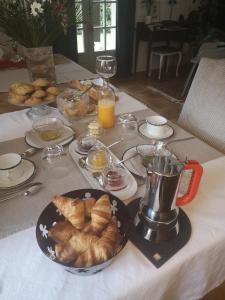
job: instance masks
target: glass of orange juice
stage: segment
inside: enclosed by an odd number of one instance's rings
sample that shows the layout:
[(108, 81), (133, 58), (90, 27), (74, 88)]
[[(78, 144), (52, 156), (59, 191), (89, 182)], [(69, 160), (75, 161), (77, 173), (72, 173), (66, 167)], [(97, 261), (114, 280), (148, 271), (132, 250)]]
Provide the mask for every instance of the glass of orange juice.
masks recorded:
[(98, 107), (98, 118), (104, 128), (110, 128), (114, 126), (115, 122), (115, 96), (114, 91), (110, 88), (102, 88), (99, 94)]

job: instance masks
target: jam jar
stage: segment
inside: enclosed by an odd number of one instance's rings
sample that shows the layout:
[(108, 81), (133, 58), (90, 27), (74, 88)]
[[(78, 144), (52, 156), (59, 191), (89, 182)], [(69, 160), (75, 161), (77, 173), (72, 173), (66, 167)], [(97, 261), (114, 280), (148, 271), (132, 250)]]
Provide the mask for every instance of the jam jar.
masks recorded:
[(102, 177), (103, 185), (105, 189), (111, 191), (115, 191), (120, 190), (126, 187), (128, 183), (127, 175), (128, 177), (128, 175), (126, 171), (122, 166), (114, 164), (111, 164), (109, 167), (105, 168), (103, 172), (102, 173)]

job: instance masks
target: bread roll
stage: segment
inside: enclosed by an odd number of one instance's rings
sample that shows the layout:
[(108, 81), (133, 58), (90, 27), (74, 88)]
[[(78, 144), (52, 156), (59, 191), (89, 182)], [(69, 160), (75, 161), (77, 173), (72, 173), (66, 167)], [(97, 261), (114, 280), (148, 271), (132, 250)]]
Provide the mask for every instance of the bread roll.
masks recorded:
[(51, 94), (47, 94), (47, 95), (44, 99), (44, 101), (51, 102), (49, 101), (54, 101), (55, 100), (55, 96)]
[(14, 93), (18, 95), (24, 95), (31, 94), (34, 90), (34, 86), (33, 86), (30, 84), (23, 83), (19, 85), (14, 86), (16, 85), (12, 86), (14, 87), (11, 86), (10, 90)]
[(43, 90), (41, 89), (37, 89), (37, 91), (36, 89), (32, 95), (32, 97), (37, 98), (42, 98), (46, 97), (47, 93)]
[(36, 87), (46, 88), (47, 87), (50, 85), (50, 81), (47, 81), (49, 80), (42, 78), (40, 78), (38, 79), (33, 82), (32, 81), (32, 85), (34, 85)]
[(59, 88), (55, 87), (50, 87), (46, 90), (47, 92), (48, 93), (55, 96), (59, 95), (61, 91)]
[(17, 104), (21, 104), (29, 98), (29, 95), (18, 95), (12, 92), (10, 92), (9, 95), (9, 102), (16, 105)]
[(30, 106), (36, 105), (41, 103), (42, 101), (42, 99), (40, 98), (32, 97), (30, 98), (24, 102), (25, 105)]

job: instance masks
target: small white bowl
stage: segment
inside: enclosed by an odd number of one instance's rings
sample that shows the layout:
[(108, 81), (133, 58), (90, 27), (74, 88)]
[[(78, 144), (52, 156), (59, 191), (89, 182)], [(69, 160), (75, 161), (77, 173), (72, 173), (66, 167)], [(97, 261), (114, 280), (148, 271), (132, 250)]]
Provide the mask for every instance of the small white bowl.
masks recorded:
[(165, 117), (154, 115), (156, 116), (150, 116), (146, 118), (147, 127), (147, 131), (151, 134), (156, 136), (159, 135), (163, 134), (166, 129), (167, 119)]
[(20, 169), (20, 164), (22, 160), (21, 156), (19, 154), (15, 153), (8, 153), (0, 156), (0, 171), (3, 176), (11, 180), (13, 180), (18, 177), (21, 176), (23, 171), (21, 167)]

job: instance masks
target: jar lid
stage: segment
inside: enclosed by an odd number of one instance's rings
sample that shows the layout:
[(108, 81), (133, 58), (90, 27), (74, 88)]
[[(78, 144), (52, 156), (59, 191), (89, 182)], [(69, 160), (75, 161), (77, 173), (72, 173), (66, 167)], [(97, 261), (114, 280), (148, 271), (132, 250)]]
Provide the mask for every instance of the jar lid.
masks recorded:
[(88, 124), (88, 133), (91, 135), (98, 137), (103, 133), (103, 128), (101, 123), (96, 120), (93, 121)]

